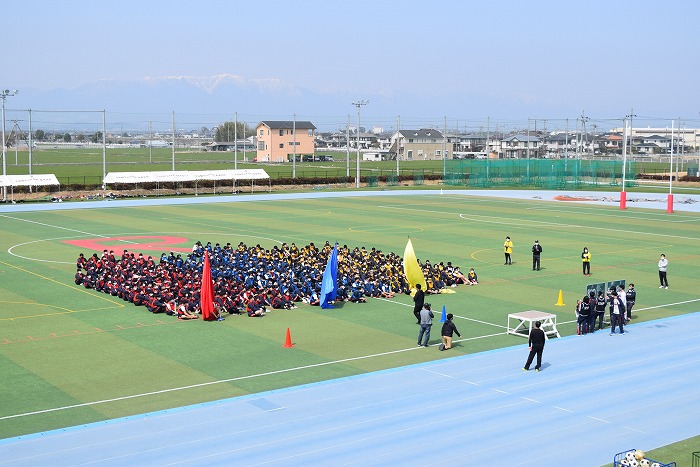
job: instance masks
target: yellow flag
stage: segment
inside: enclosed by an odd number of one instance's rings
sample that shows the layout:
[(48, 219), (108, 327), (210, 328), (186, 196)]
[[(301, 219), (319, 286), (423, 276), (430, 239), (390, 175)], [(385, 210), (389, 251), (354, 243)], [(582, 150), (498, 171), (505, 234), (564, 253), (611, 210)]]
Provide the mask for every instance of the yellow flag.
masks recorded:
[(415, 254), (410, 238), (408, 239), (404, 254), (404, 273), (409, 284), (409, 288), (413, 289), (416, 284), (421, 284), (421, 288), (425, 291), (426, 287), (425, 279), (422, 271)]

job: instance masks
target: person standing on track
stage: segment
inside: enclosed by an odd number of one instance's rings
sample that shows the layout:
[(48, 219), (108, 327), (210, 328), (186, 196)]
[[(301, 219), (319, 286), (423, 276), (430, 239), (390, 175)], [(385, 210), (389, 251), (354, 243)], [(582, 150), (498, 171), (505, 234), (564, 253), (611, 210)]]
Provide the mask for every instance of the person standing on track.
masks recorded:
[(525, 366), (521, 369), (528, 372), (535, 356), (537, 356), (537, 360), (535, 368), (536, 372), (541, 368), (543, 349), (545, 344), (546, 338), (544, 331), (541, 328), (541, 322), (536, 320), (535, 327), (530, 332), (528, 345), (530, 351)]
[(504, 249), (505, 261), (504, 265), (511, 265), (512, 263), (512, 254), (513, 244), (509, 236), (507, 236), (504, 243)]

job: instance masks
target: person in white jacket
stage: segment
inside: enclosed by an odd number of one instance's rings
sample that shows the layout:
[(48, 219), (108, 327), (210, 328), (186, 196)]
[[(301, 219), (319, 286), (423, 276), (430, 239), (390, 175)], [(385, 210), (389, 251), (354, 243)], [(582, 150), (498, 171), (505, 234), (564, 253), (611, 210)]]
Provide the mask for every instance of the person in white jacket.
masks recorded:
[(667, 272), (668, 265), (668, 261), (666, 258), (665, 254), (661, 254), (658, 264), (659, 276), (660, 284), (659, 288), (663, 288), (668, 289)]

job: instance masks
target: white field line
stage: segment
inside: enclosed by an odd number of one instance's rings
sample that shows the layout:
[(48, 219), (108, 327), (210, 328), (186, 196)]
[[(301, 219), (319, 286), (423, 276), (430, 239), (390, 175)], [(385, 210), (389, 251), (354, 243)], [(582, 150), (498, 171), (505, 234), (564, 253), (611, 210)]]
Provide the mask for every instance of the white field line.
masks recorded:
[[(411, 347), (408, 348), (343, 359), (301, 366), (261, 373), (218, 380), (184, 386), (159, 390), (113, 398), (64, 406), (29, 412), (10, 415), (0, 417), (0, 420), (19, 418), (34, 415), (54, 412), (114, 402), (167, 393), (181, 391), (189, 389), (239, 381), (280, 374), (343, 363), (362, 360), (410, 351), (420, 351), (424, 347)], [(488, 335), (454, 341), (456, 342), (479, 339), (506, 334), (504, 333)], [(436, 346), (439, 344), (431, 344), (431, 346)]]
[[(666, 234), (650, 232), (641, 232), (637, 231), (576, 224), (569, 224), (552, 222), (531, 220), (527, 221), (499, 216), (491, 216), (458, 214), (459, 218), (470, 221), (513, 226), (515, 222), (519, 225), (529, 224), (535, 226), (547, 226), (559, 228), (579, 228), (584, 227), (588, 229), (645, 235), (690, 240), (700, 240), (700, 237), (690, 237)], [(414, 208), (387, 206), (378, 206), (389, 209), (415, 211), (425, 213), (455, 215), (455, 212), (438, 211)]]

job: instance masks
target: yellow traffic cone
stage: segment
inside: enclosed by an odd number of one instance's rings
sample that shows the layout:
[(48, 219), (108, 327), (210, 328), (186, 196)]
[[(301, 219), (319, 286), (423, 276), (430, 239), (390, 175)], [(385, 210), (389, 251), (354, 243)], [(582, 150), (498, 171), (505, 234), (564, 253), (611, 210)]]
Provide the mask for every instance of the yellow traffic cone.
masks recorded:
[(560, 288), (557, 304), (556, 302), (555, 306), (565, 306), (565, 304), (563, 301), (563, 292)]

